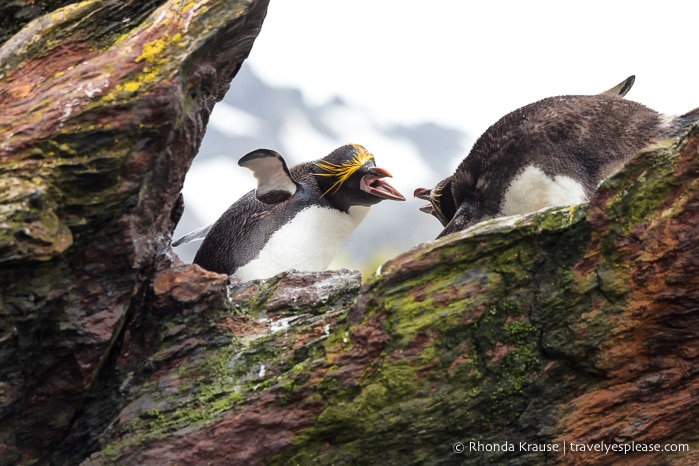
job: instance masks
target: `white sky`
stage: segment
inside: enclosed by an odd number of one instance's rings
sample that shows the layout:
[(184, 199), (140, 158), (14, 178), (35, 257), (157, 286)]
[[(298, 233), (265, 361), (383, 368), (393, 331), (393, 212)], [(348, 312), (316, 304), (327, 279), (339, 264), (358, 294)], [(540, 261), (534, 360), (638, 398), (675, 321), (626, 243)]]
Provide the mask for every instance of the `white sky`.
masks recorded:
[(288, 85), (301, 88), (309, 102), (320, 103), (339, 95), (351, 104), (363, 108), (377, 121), (406, 122), (435, 121), (462, 129), (474, 138), (508, 111), (550, 95), (601, 92), (634, 73), (637, 82), (627, 97), (666, 113), (683, 113), (699, 105), (699, 87), (696, 79), (699, 2), (668, 0), (662, 2), (616, 1), (559, 2), (549, 1), (367, 0), (272, 0), (261, 32), (256, 41), (248, 62), (263, 79), (272, 85)]

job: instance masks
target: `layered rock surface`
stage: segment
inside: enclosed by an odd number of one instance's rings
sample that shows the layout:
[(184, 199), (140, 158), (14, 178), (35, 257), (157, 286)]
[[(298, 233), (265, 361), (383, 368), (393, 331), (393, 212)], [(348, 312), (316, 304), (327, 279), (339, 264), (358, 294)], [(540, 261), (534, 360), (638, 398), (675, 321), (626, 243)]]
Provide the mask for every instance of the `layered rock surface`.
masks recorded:
[(45, 458), (71, 430), (87, 394), (97, 381), (115, 344), (123, 340), (125, 323), (140, 316), (156, 270), (169, 265), (169, 235), (179, 214), (178, 199), (184, 176), (203, 136), (210, 111), (223, 96), (258, 33), (266, 11), (267, 1), (137, 1), (113, 2), (5, 2), (0, 6), (5, 42), (0, 49), (0, 409), (0, 463), (11, 464)]
[[(554, 464), (696, 464), (699, 459), (699, 431), (697, 427), (699, 284), (699, 128), (693, 127), (634, 158), (620, 173), (605, 182), (588, 205), (551, 209), (526, 216), (499, 219), (415, 248), (389, 261), (362, 284), (357, 272), (288, 273), (263, 281), (243, 283), (181, 263), (170, 253), (169, 236), (180, 213), (178, 193), (215, 101), (221, 98), (259, 31), (267, 6), (265, 1), (211, 2), (81, 2), (42, 16), (38, 1), (34, 21), (21, 25), (0, 50), (0, 187), (0, 464)], [(659, 445), (662, 450), (621, 454), (594, 450), (595, 446), (632, 445)], [(11, 1), (0, 10), (22, 7)], [(593, 451), (570, 451), (579, 444)]]

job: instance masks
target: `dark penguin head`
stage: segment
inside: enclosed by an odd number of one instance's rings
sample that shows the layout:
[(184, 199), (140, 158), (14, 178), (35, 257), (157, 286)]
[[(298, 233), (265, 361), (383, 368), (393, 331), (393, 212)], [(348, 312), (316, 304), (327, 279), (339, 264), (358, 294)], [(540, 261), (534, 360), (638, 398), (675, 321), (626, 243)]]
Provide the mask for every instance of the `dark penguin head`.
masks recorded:
[(385, 199), (404, 201), (405, 199), (398, 191), (387, 183), (383, 178), (392, 177), (387, 170), (377, 167), (373, 155), (360, 145), (352, 144), (340, 147), (327, 156), (320, 160), (312, 163), (312, 174), (317, 177), (317, 182), (323, 196), (338, 209), (346, 211), (353, 206), (371, 206)]
[[(233, 204), (210, 229), (201, 229), (206, 235), (193, 262), (211, 271), (236, 275), (241, 281), (269, 277), (286, 270), (319, 271), (326, 268), (345, 239), (363, 219), (370, 206), (385, 199), (406, 200), (403, 196), (383, 179), (391, 175), (384, 169), (376, 167), (373, 156), (360, 145), (347, 145), (336, 150), (322, 159), (288, 168), (281, 155), (271, 150), (259, 149), (240, 158), (239, 165), (249, 169), (257, 180), (258, 186)], [(186, 240), (197, 239), (191, 235)]]
[(419, 209), (421, 211), (432, 215), (439, 220), (442, 226), (446, 226), (453, 217), (456, 211), (456, 207), (451, 192), (451, 176), (439, 181), (433, 189), (425, 188), (417, 188), (414, 192), (414, 197), (430, 202)]
[(551, 97), (515, 110), (494, 124), (477, 140), (469, 154), (452, 175), (441, 181), (433, 189), (417, 188), (414, 194), (418, 198), (430, 201), (430, 205), (419, 209), (435, 216), (445, 227), (440, 236), (462, 230), (482, 220), (497, 216), (527, 213), (551, 206), (576, 204), (586, 201), (603, 180), (620, 169), (626, 161), (654, 140), (671, 135), (676, 129), (681, 118), (666, 117), (640, 104), (622, 99), (633, 83), (633, 76), (599, 95), (579, 95)]

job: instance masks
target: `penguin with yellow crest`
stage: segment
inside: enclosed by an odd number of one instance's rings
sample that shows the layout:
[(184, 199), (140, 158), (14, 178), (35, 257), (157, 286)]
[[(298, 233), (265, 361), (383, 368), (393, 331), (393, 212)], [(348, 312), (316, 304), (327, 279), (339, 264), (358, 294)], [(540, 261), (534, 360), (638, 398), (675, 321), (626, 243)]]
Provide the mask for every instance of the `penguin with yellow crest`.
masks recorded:
[(174, 246), (203, 238), (203, 242), (193, 262), (210, 271), (234, 275), (242, 281), (270, 277), (285, 270), (314, 271), (325, 270), (349, 234), (361, 223), (371, 206), (385, 199), (403, 201), (404, 197), (383, 179), (392, 175), (386, 170), (376, 166), (373, 155), (360, 145), (352, 144), (340, 147), (320, 160), (304, 163), (288, 168), (282, 156), (273, 150), (261, 149), (250, 152), (239, 160), (239, 165), (250, 170), (257, 181), (257, 188), (236, 201), (213, 225), (193, 232), (175, 241)]

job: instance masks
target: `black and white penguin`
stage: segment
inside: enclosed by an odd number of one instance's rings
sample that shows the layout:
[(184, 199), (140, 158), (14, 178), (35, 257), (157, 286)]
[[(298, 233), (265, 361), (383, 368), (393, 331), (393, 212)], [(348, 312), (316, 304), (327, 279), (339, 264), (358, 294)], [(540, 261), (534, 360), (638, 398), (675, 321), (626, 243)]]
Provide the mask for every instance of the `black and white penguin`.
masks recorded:
[(416, 188), (414, 196), (431, 202), (419, 210), (435, 216), (445, 227), (438, 237), (461, 230), (488, 218), (532, 212), (550, 206), (578, 204), (587, 201), (600, 183), (619, 170), (633, 155), (656, 140), (669, 137), (685, 124), (699, 119), (697, 109), (680, 117), (663, 115), (638, 103), (622, 99), (633, 83), (633, 76), (608, 91), (595, 95), (572, 95), (547, 98), (520, 108), (502, 118), (483, 133), (453, 174), (441, 181), (432, 189)]
[[(429, 201), (429, 203), (419, 208), (420, 211), (430, 214), (439, 220), (442, 226), (446, 226), (454, 216), (458, 206), (454, 204), (455, 202), (454, 198), (451, 194), (451, 185), (452, 175), (438, 182), (433, 188), (418, 188), (414, 190), (414, 197)], [(632, 75), (609, 89), (601, 93), (623, 97), (627, 94), (632, 87), (635, 81), (635, 76)]]
[(343, 242), (365, 217), (371, 206), (385, 199), (404, 201), (404, 197), (383, 179), (391, 174), (384, 169), (376, 167), (373, 155), (360, 145), (353, 144), (340, 147), (322, 159), (297, 165), (289, 169), (281, 155), (272, 150), (258, 149), (242, 157), (238, 163), (251, 171), (257, 181), (257, 188), (236, 201), (213, 225), (188, 234), (174, 242), (174, 246), (205, 237), (193, 262), (213, 272), (232, 274), (242, 281), (270, 277), (285, 270), (314, 271), (325, 270)]

